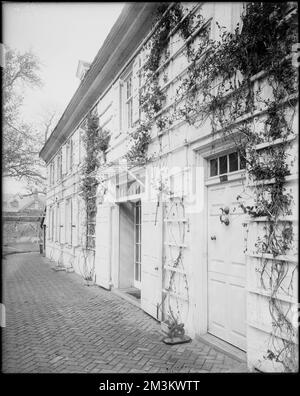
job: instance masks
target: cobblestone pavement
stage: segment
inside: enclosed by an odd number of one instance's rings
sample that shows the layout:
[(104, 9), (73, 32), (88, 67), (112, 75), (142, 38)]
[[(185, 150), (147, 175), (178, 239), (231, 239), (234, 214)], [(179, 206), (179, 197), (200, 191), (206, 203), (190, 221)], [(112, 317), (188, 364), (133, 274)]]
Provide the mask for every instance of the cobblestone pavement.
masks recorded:
[(2, 246), (2, 255), (4, 256), (8, 254), (20, 253), (27, 252), (38, 252), (39, 250), (39, 245), (38, 243), (28, 242), (15, 242), (13, 243), (9, 243)]
[(207, 345), (194, 340), (188, 344), (168, 346), (163, 343), (159, 323), (139, 309), (113, 293), (95, 286), (87, 287), (79, 276), (73, 273), (56, 272), (51, 269), (50, 262), (36, 253), (10, 255), (3, 261), (4, 275), (4, 293), (6, 309), (6, 327), (3, 333), (3, 354), (2, 371), (18, 373), (83, 373), (164, 372), (246, 372), (246, 365), (231, 358)]

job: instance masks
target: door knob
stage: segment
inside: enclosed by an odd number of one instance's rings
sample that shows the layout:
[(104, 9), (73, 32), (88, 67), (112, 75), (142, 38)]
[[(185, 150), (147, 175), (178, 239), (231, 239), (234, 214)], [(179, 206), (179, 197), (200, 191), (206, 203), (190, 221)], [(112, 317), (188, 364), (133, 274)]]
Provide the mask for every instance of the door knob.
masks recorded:
[(216, 240), (216, 236), (214, 235), (212, 235), (211, 238), (211, 240)]
[(154, 268), (157, 272), (159, 268), (157, 267)]
[(228, 215), (230, 210), (228, 207), (224, 207), (226, 208), (220, 208), (220, 209), (222, 213), (220, 216), (220, 222), (223, 223), (227, 226), (228, 226), (230, 222), (229, 219)]

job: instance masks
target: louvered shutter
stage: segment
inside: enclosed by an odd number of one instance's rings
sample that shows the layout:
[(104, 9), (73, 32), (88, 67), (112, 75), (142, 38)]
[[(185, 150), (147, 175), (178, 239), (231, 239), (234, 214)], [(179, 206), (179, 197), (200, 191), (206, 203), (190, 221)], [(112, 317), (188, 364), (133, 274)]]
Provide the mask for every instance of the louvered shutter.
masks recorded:
[(73, 201), (72, 199), (72, 212), (73, 210), (72, 217), (72, 244), (73, 246), (77, 246), (78, 244), (78, 229), (77, 231), (78, 225), (78, 201), (77, 197), (74, 197)]
[(132, 120), (133, 124), (137, 122), (139, 119), (139, 72), (140, 60), (140, 56), (137, 56), (134, 61), (132, 71), (132, 92), (133, 96), (132, 109)]
[(76, 170), (79, 163), (79, 130), (78, 131), (77, 130), (73, 136), (73, 150), (74, 162), (75, 170)]
[(62, 174), (65, 175), (66, 173), (66, 145), (67, 144), (63, 145), (62, 150)]
[(72, 136), (70, 140), (70, 170), (73, 171), (74, 169), (74, 137)]
[(64, 244), (65, 242), (65, 203), (64, 201), (60, 203), (60, 211), (61, 209), (60, 218), (60, 235), (61, 243)]

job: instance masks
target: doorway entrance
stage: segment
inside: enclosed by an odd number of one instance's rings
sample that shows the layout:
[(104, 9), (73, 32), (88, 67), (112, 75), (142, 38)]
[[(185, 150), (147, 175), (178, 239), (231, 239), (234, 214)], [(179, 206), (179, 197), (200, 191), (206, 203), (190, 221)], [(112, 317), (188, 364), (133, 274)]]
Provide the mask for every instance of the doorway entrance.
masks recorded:
[(140, 199), (135, 201), (127, 201), (119, 204), (120, 211), (119, 226), (119, 276), (118, 289), (129, 297), (136, 301), (140, 301), (141, 295), (141, 238), (142, 234), (141, 223), (141, 203)]
[(245, 214), (239, 206), (236, 197), (243, 191), (243, 180), (241, 172), (244, 166), (235, 152), (228, 154), (224, 154), (210, 161), (207, 195), (207, 203), (208, 267), (208, 332), (234, 345), (242, 350), (246, 350), (246, 267), (244, 249), (244, 228)]

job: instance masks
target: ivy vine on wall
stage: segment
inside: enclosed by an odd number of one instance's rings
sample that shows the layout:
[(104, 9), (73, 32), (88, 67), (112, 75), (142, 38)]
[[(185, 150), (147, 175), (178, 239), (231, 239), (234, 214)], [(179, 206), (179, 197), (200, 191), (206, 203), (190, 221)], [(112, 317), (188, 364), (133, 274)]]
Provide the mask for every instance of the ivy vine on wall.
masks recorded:
[(94, 248), (93, 243), (89, 239), (88, 235), (95, 233), (94, 225), (92, 223), (95, 221), (97, 209), (97, 190), (99, 183), (97, 172), (101, 164), (101, 157), (106, 162), (106, 150), (108, 149), (110, 138), (110, 133), (99, 126), (99, 121), (97, 116), (92, 110), (87, 116), (85, 133), (83, 136), (83, 141), (85, 149), (85, 155), (81, 170), (82, 173), (80, 190), (85, 203), (86, 217), (86, 248)]
[[(147, 60), (140, 71), (146, 80), (146, 84), (141, 89), (139, 100), (140, 107), (145, 117), (145, 121), (141, 122), (137, 129), (130, 134), (130, 148), (129, 152), (126, 156), (127, 160), (135, 164), (139, 163), (143, 164), (151, 159), (147, 155), (147, 149), (151, 139), (151, 128), (155, 123), (159, 131), (163, 131), (166, 126), (170, 126), (173, 122), (170, 118), (161, 116), (156, 119), (156, 114), (161, 111), (166, 100), (166, 96), (160, 86), (159, 79), (159, 75), (163, 73), (168, 66), (162, 64), (170, 55), (168, 50), (170, 41), (170, 34), (176, 27), (185, 41), (192, 33), (191, 25), (192, 16), (185, 17), (183, 21), (184, 11), (182, 5), (176, 2), (171, 8), (169, 3), (162, 3), (158, 8), (155, 14), (153, 25), (156, 27), (153, 35), (143, 50), (149, 50), (149, 55)], [(163, 81), (167, 81), (166, 74)]]
[[(198, 25), (193, 23), (194, 18), (199, 18), (200, 24), (204, 22), (201, 15), (188, 14), (184, 20), (182, 6), (177, 3), (170, 9), (168, 3), (160, 6), (155, 21), (161, 21), (149, 44), (150, 54), (144, 68), (148, 82), (141, 94), (141, 107), (146, 117), (146, 124), (139, 127), (132, 137), (133, 144), (128, 158), (146, 161), (151, 128), (155, 120), (157, 127), (161, 131), (174, 123), (174, 119), (185, 119), (189, 124), (210, 120), (213, 135), (218, 134), (224, 138), (233, 140), (242, 158), (246, 163), (246, 170), (252, 186), (250, 194), (253, 198), (253, 204), (246, 205), (239, 196), (241, 208), (252, 218), (265, 217), (264, 236), (259, 236), (255, 245), (258, 253), (264, 255), (269, 254), (273, 259), (263, 259), (259, 270), (263, 288), (267, 287), (262, 279), (267, 275), (269, 279), (268, 286), (270, 290), (269, 305), (273, 330), (271, 337), (272, 349), (267, 351), (266, 358), (282, 364), (286, 371), (294, 371), (296, 362), (295, 339), (296, 330), (288, 318), (288, 312), (277, 298), (279, 289), (282, 293), (283, 281), (288, 273), (289, 263), (276, 258), (285, 255), (293, 248), (293, 224), (285, 218), (292, 213), (291, 208), (293, 201), (291, 192), (286, 189), (286, 179), (291, 173), (292, 164), (288, 152), (293, 136), (293, 121), (296, 110), (297, 98), (297, 72), (292, 63), (292, 55), (293, 45), (298, 42), (297, 18), (298, 12), (296, 3), (271, 3), (253, 2), (245, 5), (241, 23), (232, 33), (217, 24), (220, 34), (218, 40), (212, 40), (205, 28), (199, 32), (200, 40), (197, 45), (193, 45), (193, 39), (188, 42), (186, 54), (189, 62), (187, 74), (177, 91), (176, 110), (172, 116), (165, 115), (155, 116), (163, 107), (165, 96), (159, 85), (159, 74), (165, 72), (163, 67), (158, 70), (162, 60), (168, 58), (168, 48), (170, 33), (178, 24), (182, 38), (186, 41)], [(256, 113), (262, 114), (259, 123), (255, 117)], [(261, 81), (267, 81), (266, 87)], [(278, 338), (282, 343), (275, 343)]]

